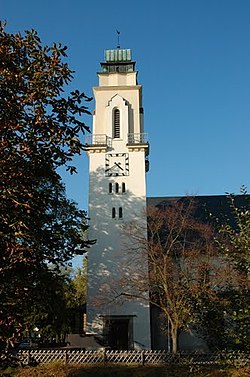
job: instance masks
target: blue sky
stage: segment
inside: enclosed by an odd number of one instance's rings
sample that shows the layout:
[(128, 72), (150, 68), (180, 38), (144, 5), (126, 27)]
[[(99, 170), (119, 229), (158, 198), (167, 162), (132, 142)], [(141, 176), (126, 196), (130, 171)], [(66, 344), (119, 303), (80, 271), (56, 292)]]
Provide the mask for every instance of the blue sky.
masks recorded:
[[(98, 84), (96, 73), (99, 69), (99, 62), (103, 60), (104, 49), (116, 48), (116, 28), (121, 32), (120, 42), (122, 48), (132, 48), (133, 59), (137, 61), (138, 77), (139, 83), (143, 85), (143, 97), (146, 131), (149, 135), (150, 145), (150, 170), (147, 176), (147, 188), (148, 196), (170, 196), (190, 194), (205, 195), (223, 194), (227, 192), (239, 192), (240, 185), (245, 184), (250, 191), (249, 165), (250, 161), (250, 105), (250, 0), (136, 0), (129, 2), (87, 0), (42, 0), (0, 0), (1, 19), (7, 19), (7, 31), (15, 32), (33, 28), (37, 30), (44, 44), (59, 42), (68, 46), (69, 66), (76, 71), (71, 87), (77, 88), (92, 96), (92, 87)], [(78, 202), (81, 208), (87, 209), (88, 183), (88, 158), (84, 155), (75, 159), (79, 174), (73, 177), (64, 173), (68, 196)], [(86, 115), (85, 120), (89, 126), (92, 122), (91, 117)], [(93, 102), (89, 109), (95, 108)]]

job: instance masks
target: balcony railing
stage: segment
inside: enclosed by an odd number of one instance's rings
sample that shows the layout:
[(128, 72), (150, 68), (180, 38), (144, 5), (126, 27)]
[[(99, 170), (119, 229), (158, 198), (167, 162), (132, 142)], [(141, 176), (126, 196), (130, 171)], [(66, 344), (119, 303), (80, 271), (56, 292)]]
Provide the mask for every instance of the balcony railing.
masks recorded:
[[(112, 138), (108, 136), (105, 134), (94, 134), (92, 135), (86, 135), (85, 139), (85, 143), (86, 147), (97, 147), (101, 146), (112, 147)], [(143, 145), (148, 144), (148, 134), (144, 133), (129, 133), (128, 136), (128, 145)]]
[(85, 139), (85, 142), (86, 146), (104, 146), (111, 147), (111, 138), (104, 134), (95, 134), (93, 135), (87, 135)]
[(148, 142), (148, 134), (146, 133), (129, 133), (128, 136), (128, 144), (130, 145), (143, 144), (147, 144)]

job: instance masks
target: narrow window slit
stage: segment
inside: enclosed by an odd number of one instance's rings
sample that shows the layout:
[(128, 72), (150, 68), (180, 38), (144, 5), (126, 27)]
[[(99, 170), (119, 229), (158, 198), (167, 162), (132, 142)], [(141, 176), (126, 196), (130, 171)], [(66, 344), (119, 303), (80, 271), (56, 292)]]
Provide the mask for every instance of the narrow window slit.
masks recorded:
[(123, 212), (122, 207), (119, 207), (119, 218), (122, 218), (123, 216)]

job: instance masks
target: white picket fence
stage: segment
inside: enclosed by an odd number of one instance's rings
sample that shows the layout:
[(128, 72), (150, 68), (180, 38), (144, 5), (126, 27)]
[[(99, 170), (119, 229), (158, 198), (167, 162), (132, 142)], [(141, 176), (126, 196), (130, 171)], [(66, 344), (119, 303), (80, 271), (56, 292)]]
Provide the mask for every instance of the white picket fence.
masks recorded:
[(226, 355), (216, 353), (210, 354), (199, 354), (195, 353), (191, 354), (181, 353), (175, 354), (171, 354), (165, 351), (153, 351), (149, 350), (139, 351), (112, 351), (108, 350), (96, 351), (87, 351), (79, 349), (30, 349), (28, 350), (20, 350), (17, 355), (18, 358), (22, 364), (33, 364), (46, 363), (59, 360), (67, 364), (92, 364), (111, 363), (116, 364), (120, 363), (125, 364), (187, 364), (209, 364), (213, 365), (218, 364), (225, 364), (245, 366), (249, 363), (249, 354), (241, 353), (235, 354), (231, 358)]

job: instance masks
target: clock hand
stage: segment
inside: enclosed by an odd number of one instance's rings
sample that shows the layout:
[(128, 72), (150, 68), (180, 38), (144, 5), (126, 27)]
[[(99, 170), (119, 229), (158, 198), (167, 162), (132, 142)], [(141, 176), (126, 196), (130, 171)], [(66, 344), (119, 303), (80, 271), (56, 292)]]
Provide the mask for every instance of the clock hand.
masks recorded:
[(119, 168), (122, 170), (124, 169), (121, 167), (119, 163), (115, 162), (114, 164)]

